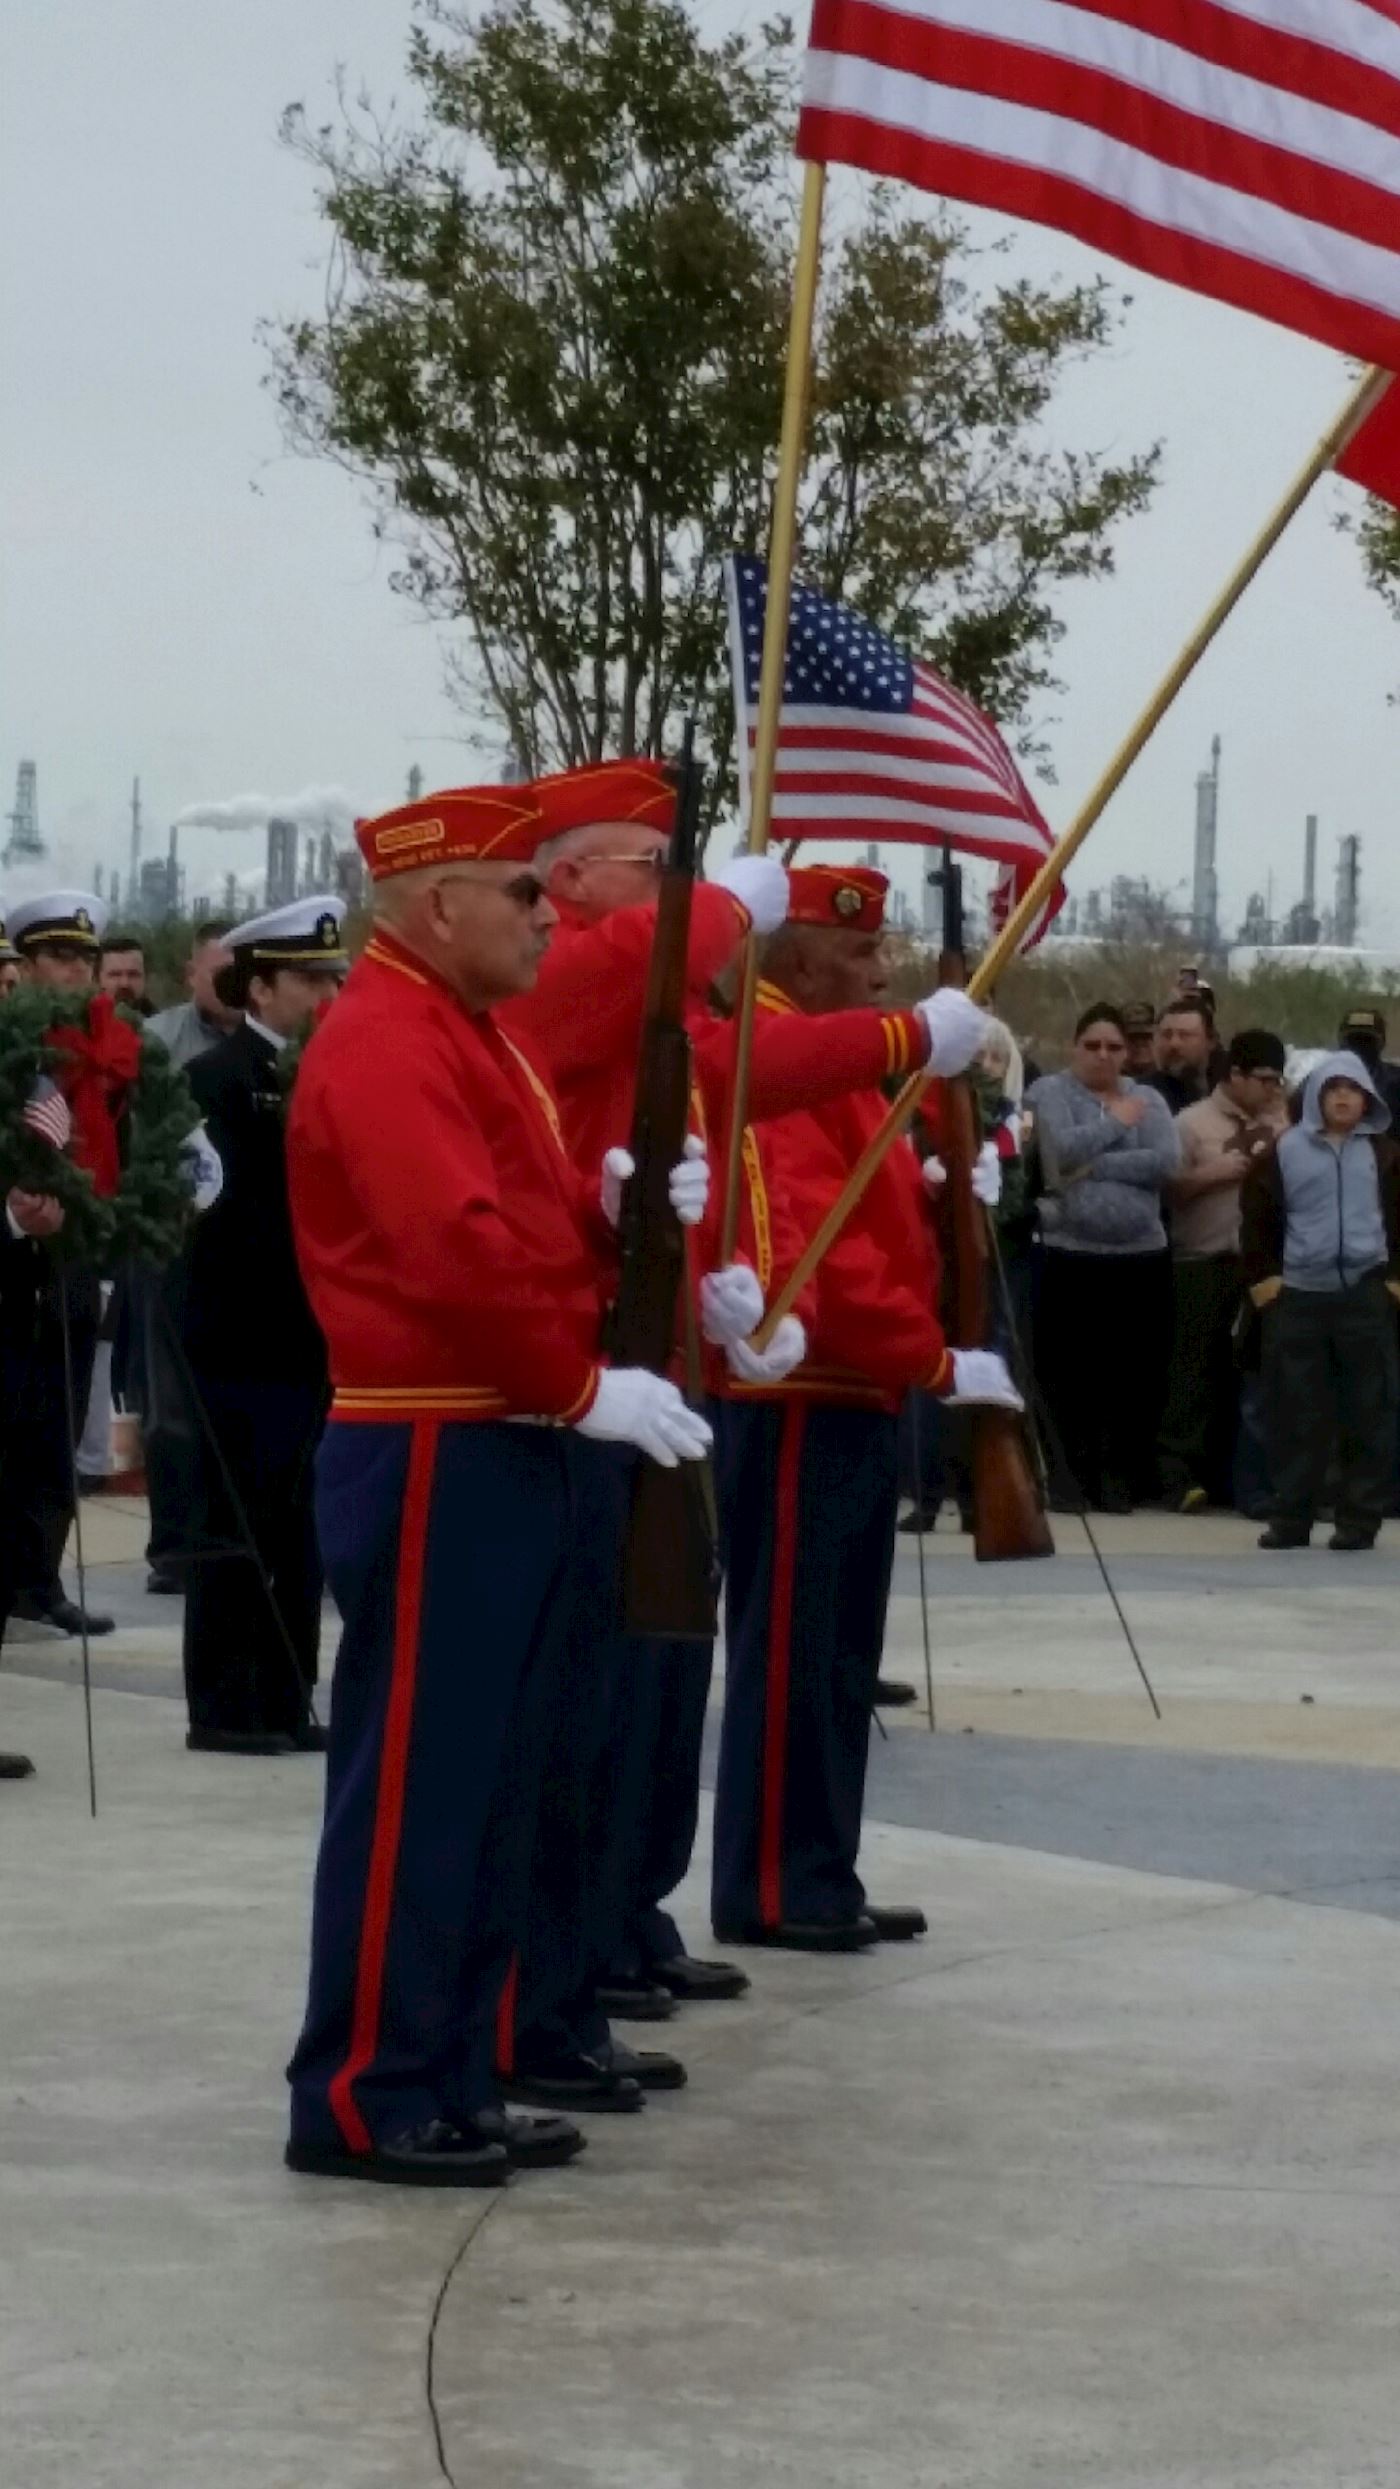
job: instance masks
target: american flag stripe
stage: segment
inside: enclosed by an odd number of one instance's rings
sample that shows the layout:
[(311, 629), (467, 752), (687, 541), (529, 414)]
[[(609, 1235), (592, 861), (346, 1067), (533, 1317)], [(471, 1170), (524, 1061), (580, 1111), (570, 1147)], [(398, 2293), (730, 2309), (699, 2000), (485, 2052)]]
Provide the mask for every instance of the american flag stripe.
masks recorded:
[(1390, 369), (1400, 367), (1400, 0), (1015, 0), (816, 0), (798, 145), (810, 159), (845, 162), (1068, 232), (1160, 276), (1250, 310)]
[[(841, 839), (935, 846), (945, 843), (1001, 866), (1015, 894), (1028, 883), (1054, 842), (1001, 736), (976, 706), (854, 612), (797, 583), (793, 586), (770, 829), (775, 840)], [(755, 738), (768, 567), (750, 557), (732, 556), (728, 566), (730, 629), (744, 807)], [(1040, 929), (1061, 902), (1058, 893)]]
[(58, 1087), (45, 1076), (36, 1083), (22, 1111), (22, 1123), (49, 1141), (58, 1149), (66, 1147), (72, 1136), (72, 1117), (67, 1103)]

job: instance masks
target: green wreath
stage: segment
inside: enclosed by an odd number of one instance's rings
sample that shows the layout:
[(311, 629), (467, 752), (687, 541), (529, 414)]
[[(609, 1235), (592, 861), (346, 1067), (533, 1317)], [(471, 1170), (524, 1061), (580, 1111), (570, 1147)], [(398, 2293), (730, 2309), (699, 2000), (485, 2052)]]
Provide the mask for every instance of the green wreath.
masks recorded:
[[(42, 1077), (61, 1085), (63, 1058), (48, 1040), (54, 1028), (85, 1025), (92, 996), (22, 988), (0, 1002), (0, 1204), (14, 1188), (49, 1195), (60, 1202), (66, 1218), (53, 1247), (63, 1257), (109, 1273), (129, 1258), (163, 1265), (180, 1253), (195, 1215), (190, 1172), (181, 1152), (201, 1117), (187, 1082), (158, 1040), (143, 1041), (137, 1075), (129, 1090), (122, 1116), (122, 1171), (116, 1194), (107, 1200), (97, 1196), (90, 1174), (25, 1121), (25, 1109)], [(123, 1010), (121, 1016), (140, 1033), (141, 1021)]]

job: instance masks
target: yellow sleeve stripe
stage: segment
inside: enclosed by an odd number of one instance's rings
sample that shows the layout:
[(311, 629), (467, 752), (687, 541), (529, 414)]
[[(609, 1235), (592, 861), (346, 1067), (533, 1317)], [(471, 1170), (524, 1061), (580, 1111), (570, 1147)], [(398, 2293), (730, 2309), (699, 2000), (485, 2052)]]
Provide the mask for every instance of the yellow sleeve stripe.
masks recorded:
[(886, 1052), (886, 1076), (893, 1076), (909, 1069), (911, 1062), (910, 1034), (907, 1016), (886, 1016), (882, 1021)]

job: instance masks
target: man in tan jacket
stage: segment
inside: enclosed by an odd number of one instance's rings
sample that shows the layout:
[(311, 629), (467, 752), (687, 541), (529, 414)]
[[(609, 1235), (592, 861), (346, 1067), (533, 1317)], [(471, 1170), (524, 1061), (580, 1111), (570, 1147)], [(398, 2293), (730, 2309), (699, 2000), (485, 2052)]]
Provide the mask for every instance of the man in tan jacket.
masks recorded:
[(1171, 1508), (1190, 1513), (1212, 1500), (1227, 1501), (1238, 1395), (1231, 1336), (1242, 1293), (1240, 1254), (1240, 1190), (1251, 1163), (1270, 1149), (1286, 1122), (1283, 1094), (1284, 1045), (1270, 1031), (1253, 1030), (1240, 1033), (1230, 1044), (1224, 1075), (1207, 1096), (1181, 1113), (1175, 1122), (1182, 1153), (1181, 1170), (1169, 1188), (1173, 1291), (1173, 1324), (1168, 1399), (1159, 1441), (1159, 1463), (1164, 1496)]

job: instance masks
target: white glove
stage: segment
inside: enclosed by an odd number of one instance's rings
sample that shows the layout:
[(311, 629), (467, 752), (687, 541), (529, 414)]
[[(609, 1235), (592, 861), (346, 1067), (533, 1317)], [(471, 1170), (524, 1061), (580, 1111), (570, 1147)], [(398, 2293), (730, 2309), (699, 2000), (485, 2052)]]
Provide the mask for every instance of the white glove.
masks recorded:
[(184, 1175), (191, 1191), (196, 1212), (204, 1213), (217, 1203), (223, 1190), (224, 1174), (221, 1160), (208, 1135), (205, 1125), (201, 1122), (187, 1136), (180, 1153)]
[(786, 1315), (778, 1324), (766, 1349), (756, 1351), (744, 1337), (727, 1344), (726, 1355), (731, 1369), (741, 1380), (751, 1383), (782, 1382), (803, 1360), (807, 1352), (807, 1339), (803, 1323), (794, 1315)]
[(954, 1077), (967, 1069), (979, 1051), (988, 1027), (988, 1015), (958, 988), (944, 987), (913, 1005), (927, 1032), (929, 1048), (926, 1070), (940, 1077)]
[[(668, 1190), (671, 1207), (683, 1226), (697, 1226), (703, 1221), (709, 1195), (710, 1173), (704, 1140), (693, 1134), (685, 1142), (683, 1159), (669, 1171)], [(623, 1190), (635, 1173), (635, 1162), (629, 1150), (615, 1145), (605, 1153), (601, 1171), (600, 1200), (602, 1211), (609, 1225), (616, 1229), (619, 1223)]]
[(952, 1392), (943, 1395), (944, 1405), (986, 1405), (1021, 1411), (1025, 1404), (1016, 1389), (1004, 1360), (998, 1353), (979, 1349), (953, 1349), (952, 1356), (954, 1379)]
[(602, 1164), (600, 1191), (600, 1203), (603, 1214), (609, 1225), (616, 1231), (619, 1223), (623, 1191), (635, 1172), (635, 1163), (631, 1154), (626, 1148), (615, 1146), (606, 1151)]
[(709, 1424), (688, 1406), (675, 1384), (642, 1368), (609, 1369), (602, 1374), (592, 1407), (576, 1424), (576, 1431), (590, 1440), (632, 1443), (663, 1467), (675, 1468), (680, 1460), (702, 1459), (712, 1446)]
[(778, 857), (770, 852), (739, 855), (714, 875), (715, 885), (728, 891), (749, 913), (754, 932), (760, 936), (772, 933), (786, 920), (789, 902), (788, 873)]
[(1000, 1201), (1002, 1190), (1002, 1178), (1000, 1157), (995, 1143), (988, 1139), (982, 1146), (971, 1171), (971, 1189), (974, 1197), (988, 1209), (994, 1209)]
[(932, 1196), (940, 1195), (947, 1182), (947, 1167), (936, 1154), (931, 1154), (922, 1161), (921, 1175), (925, 1190)]
[(762, 1288), (754, 1271), (744, 1263), (733, 1263), (703, 1277), (699, 1287), (702, 1335), (712, 1345), (728, 1348), (734, 1341), (747, 1338), (763, 1319), (765, 1304)]
[(687, 1227), (699, 1226), (704, 1218), (709, 1196), (710, 1172), (705, 1143), (698, 1135), (691, 1135), (685, 1140), (683, 1160), (671, 1168), (668, 1181), (668, 1190), (671, 1207), (681, 1224)]

